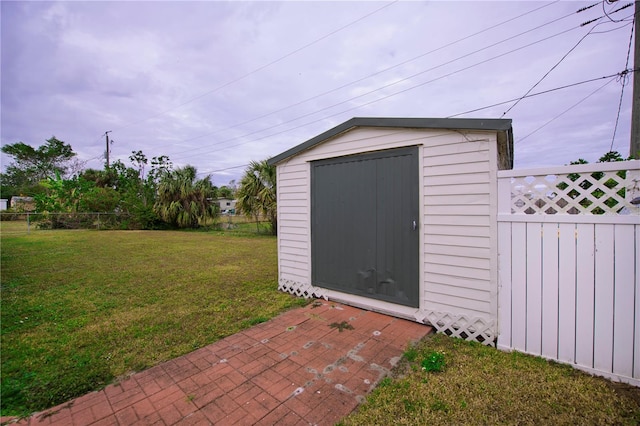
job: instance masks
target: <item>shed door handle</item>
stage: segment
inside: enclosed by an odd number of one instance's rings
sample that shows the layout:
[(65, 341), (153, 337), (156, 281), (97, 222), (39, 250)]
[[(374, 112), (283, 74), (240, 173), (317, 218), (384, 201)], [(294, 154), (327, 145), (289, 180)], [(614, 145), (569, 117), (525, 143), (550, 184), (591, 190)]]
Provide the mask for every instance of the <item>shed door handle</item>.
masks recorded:
[(417, 224), (415, 220), (413, 220), (412, 225), (414, 232), (417, 228)]

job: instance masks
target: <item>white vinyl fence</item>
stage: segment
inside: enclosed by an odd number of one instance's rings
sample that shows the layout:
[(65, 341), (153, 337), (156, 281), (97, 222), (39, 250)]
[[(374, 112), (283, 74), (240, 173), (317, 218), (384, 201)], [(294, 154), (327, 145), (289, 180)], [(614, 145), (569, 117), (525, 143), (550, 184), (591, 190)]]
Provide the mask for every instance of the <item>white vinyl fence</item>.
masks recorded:
[(498, 172), (498, 206), (499, 326), (498, 349), (515, 350), (559, 361), (592, 373), (640, 386), (640, 206), (630, 202), (640, 195), (640, 160), (623, 162)]

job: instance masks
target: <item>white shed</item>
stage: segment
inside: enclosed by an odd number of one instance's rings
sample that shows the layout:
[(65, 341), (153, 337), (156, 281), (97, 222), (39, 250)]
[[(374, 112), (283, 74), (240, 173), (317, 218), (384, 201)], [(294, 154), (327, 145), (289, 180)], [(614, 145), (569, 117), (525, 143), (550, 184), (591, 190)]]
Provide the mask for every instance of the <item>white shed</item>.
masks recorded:
[(513, 143), (511, 119), (354, 118), (268, 160), (277, 170), (279, 290), (306, 297), (320, 297), (433, 325), (440, 331), (493, 344), (497, 334), (498, 303), (497, 238), (497, 170), (512, 169)]

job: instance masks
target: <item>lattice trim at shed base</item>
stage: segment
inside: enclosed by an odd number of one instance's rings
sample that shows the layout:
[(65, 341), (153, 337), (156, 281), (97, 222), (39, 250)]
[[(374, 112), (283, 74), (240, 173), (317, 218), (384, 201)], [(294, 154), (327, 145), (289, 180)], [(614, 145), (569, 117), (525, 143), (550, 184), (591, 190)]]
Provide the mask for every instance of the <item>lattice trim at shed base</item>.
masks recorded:
[[(440, 333), (470, 341), (476, 341), (488, 346), (495, 347), (497, 338), (496, 328), (494, 320), (478, 317), (469, 317), (463, 314), (454, 314), (446, 312), (420, 310), (415, 313), (414, 317), (417, 322), (430, 324)], [(328, 300), (329, 298), (324, 289), (308, 284), (286, 279), (280, 279), (279, 282), (278, 290), (292, 294), (306, 299), (313, 298), (321, 298)]]
[(296, 281), (284, 279), (280, 279), (278, 289), (280, 291), (287, 292), (294, 295), (307, 299), (312, 298), (322, 298), (326, 300), (328, 299), (322, 288), (313, 287), (313, 285), (306, 283), (301, 283)]
[(454, 314), (446, 312), (430, 311), (421, 311), (420, 317), (415, 319), (422, 322), (426, 322), (430, 324), (440, 333), (470, 341), (476, 341), (488, 346), (495, 347), (497, 336), (494, 320), (478, 317), (469, 317), (463, 314)]

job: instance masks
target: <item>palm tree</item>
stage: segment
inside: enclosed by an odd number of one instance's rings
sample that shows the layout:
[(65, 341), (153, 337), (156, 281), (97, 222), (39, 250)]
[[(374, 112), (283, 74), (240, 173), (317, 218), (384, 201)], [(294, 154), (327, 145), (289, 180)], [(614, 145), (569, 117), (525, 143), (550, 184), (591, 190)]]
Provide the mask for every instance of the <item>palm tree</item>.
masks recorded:
[(276, 171), (275, 166), (271, 166), (267, 163), (267, 159), (259, 162), (251, 161), (244, 174), (240, 182), (240, 186), (237, 193), (237, 205), (242, 212), (248, 217), (255, 217), (258, 225), (258, 217), (261, 214), (267, 217), (271, 226), (271, 231), (273, 235), (277, 235), (277, 215), (276, 192)]
[(162, 220), (177, 228), (197, 228), (207, 220), (216, 218), (218, 214), (218, 205), (213, 201), (217, 195), (217, 190), (213, 185), (209, 176), (199, 180), (195, 180), (197, 170), (192, 166), (186, 166), (164, 174), (158, 186), (157, 199), (154, 206), (154, 210)]

